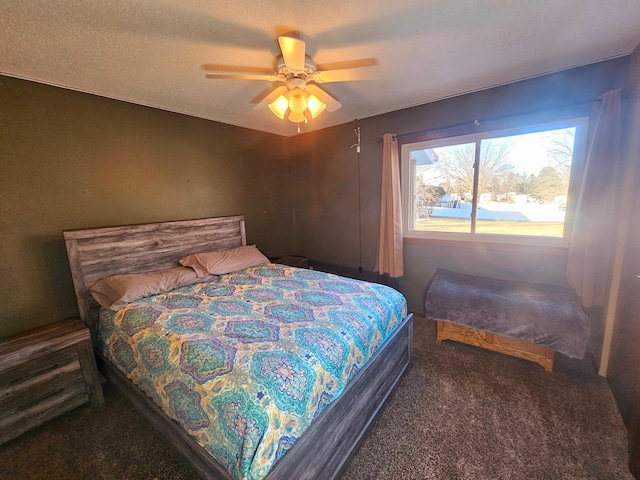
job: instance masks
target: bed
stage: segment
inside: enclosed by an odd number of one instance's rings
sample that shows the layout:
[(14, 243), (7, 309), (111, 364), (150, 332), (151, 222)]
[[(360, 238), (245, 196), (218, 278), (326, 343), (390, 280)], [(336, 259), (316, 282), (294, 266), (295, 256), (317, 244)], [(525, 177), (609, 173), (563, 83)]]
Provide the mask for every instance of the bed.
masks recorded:
[[(106, 377), (125, 394), (151, 423), (191, 464), (202, 477), (222, 479), (245, 478), (285, 479), (296, 478), (337, 478), (355, 453), (369, 427), (411, 363), (412, 341), (412, 316), (406, 314), (406, 301), (400, 311), (390, 299), (398, 294), (387, 287), (346, 279), (329, 274), (280, 265), (266, 264), (184, 287), (169, 294), (150, 297), (131, 303), (117, 313), (101, 310), (88, 290), (96, 281), (114, 275), (148, 272), (176, 266), (179, 259), (194, 253), (226, 250), (246, 245), (244, 217), (239, 216), (69, 231), (64, 234), (80, 316), (90, 329), (101, 368)], [(214, 327), (223, 326), (236, 347), (221, 346), (219, 337), (208, 342), (215, 347), (213, 355), (225, 350), (238, 365), (246, 358), (267, 358), (274, 346), (247, 338), (247, 331), (284, 338), (289, 345), (295, 337), (304, 349), (286, 355), (307, 356), (311, 363), (320, 364), (321, 356), (314, 349), (329, 337), (317, 335), (325, 330), (327, 318), (338, 319), (340, 333), (350, 367), (340, 373), (349, 381), (342, 386), (337, 380), (322, 380), (332, 394), (316, 387), (308, 390), (315, 413), (301, 413), (299, 420), (289, 414), (297, 408), (287, 404), (288, 398), (280, 398), (279, 406), (287, 411), (275, 420), (266, 420), (260, 412), (252, 416), (271, 426), (283, 426), (290, 435), (281, 435), (269, 441), (270, 448), (248, 450), (250, 455), (267, 458), (268, 450), (274, 454), (273, 463), (253, 468), (243, 463), (247, 456), (244, 452), (234, 468), (219, 451), (226, 445), (239, 443), (246, 451), (248, 443), (260, 444), (260, 437), (246, 437), (242, 441), (210, 431), (204, 435), (208, 441), (188, 432), (199, 431), (202, 424), (241, 423), (244, 431), (248, 430), (246, 409), (237, 417), (225, 417), (222, 410), (190, 409), (187, 416), (173, 416), (149, 388), (149, 383), (140, 372), (131, 381), (126, 368), (113, 354), (118, 335), (114, 332), (118, 322), (132, 328), (126, 317), (145, 309), (154, 311), (153, 329), (164, 320), (174, 327), (167, 335), (167, 352), (177, 352), (192, 340), (186, 339), (181, 348), (173, 336), (176, 331), (191, 328), (193, 321), (176, 327), (177, 309), (165, 314), (156, 309), (162, 304), (171, 308), (188, 308), (195, 295), (203, 293), (210, 296), (197, 302), (207, 305), (206, 312), (232, 307), (248, 318), (235, 318), (238, 322), (213, 320)], [(172, 398), (195, 405), (240, 405), (251, 396), (253, 404), (278, 404), (279, 392), (242, 383), (242, 401), (217, 388), (195, 395), (176, 379), (167, 379), (164, 392), (177, 392)], [(364, 346), (344, 320), (357, 315), (375, 318), (369, 338), (373, 339), (370, 347)], [(189, 365), (180, 367), (204, 384), (227, 368), (229, 362), (222, 359), (211, 372), (191, 371)], [(300, 322), (300, 331), (292, 327), (285, 300), (292, 296), (316, 306), (297, 306), (293, 319)], [(229, 291), (229, 284), (242, 295), (227, 303), (224, 297)], [(368, 315), (349, 310), (354, 303), (370, 311)], [(387, 325), (377, 319), (376, 313), (389, 316)], [(364, 291), (378, 296), (364, 301)], [(257, 275), (259, 290), (251, 289)], [(257, 312), (264, 312), (264, 318), (253, 317)], [(198, 416), (205, 410), (212, 418)], [(337, 294), (346, 289), (344, 299)], [(143, 359), (139, 351), (133, 356)], [(145, 339), (138, 342), (144, 349)]]

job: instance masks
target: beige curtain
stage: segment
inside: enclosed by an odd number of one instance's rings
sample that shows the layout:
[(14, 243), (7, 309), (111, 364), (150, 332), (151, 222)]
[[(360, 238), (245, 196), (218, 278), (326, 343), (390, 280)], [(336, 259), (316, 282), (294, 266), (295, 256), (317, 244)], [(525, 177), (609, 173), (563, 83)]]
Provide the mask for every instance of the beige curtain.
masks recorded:
[(622, 171), (621, 138), (622, 124), (620, 90), (616, 89), (604, 94), (592, 113), (587, 155), (577, 202), (577, 207), (571, 231), (567, 264), (567, 280), (581, 298), (584, 305), (588, 307), (605, 305), (614, 251), (614, 238), (616, 234), (622, 187)]
[(400, 185), (400, 170), (397, 140), (394, 135), (387, 133), (383, 135), (383, 152), (382, 175), (380, 230), (375, 270), (382, 274), (387, 273), (392, 277), (398, 277), (403, 276), (403, 248), (402, 225), (402, 211)]

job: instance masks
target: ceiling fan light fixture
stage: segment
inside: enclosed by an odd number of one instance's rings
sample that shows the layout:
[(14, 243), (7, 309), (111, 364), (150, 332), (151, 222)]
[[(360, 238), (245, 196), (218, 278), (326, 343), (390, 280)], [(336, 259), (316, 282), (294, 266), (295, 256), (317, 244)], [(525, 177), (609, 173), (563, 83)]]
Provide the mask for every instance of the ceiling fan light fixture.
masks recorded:
[(314, 95), (310, 95), (307, 99), (307, 107), (310, 113), (312, 118), (314, 119), (323, 112), (327, 105), (321, 101)]
[(305, 93), (299, 88), (295, 88), (289, 92), (289, 108), (292, 112), (297, 113), (303, 113), (307, 108), (307, 99)]
[(268, 105), (269, 109), (277, 116), (281, 119), (284, 119), (285, 114), (289, 106), (289, 101), (284, 95), (280, 95), (278, 98)]
[(217, 79), (231, 79), (264, 80), (274, 82), (281, 82), (285, 84), (271, 89), (270, 93), (263, 95), (254, 107), (254, 111), (268, 108), (280, 119), (288, 119), (298, 124), (316, 118), (325, 110), (332, 112), (342, 107), (339, 102), (316, 84), (323, 83), (365, 80), (375, 79), (379, 71), (377, 60), (371, 58), (318, 66), (306, 53), (306, 43), (298, 38), (282, 35), (278, 37), (281, 54), (276, 58), (272, 73), (251, 67), (240, 67), (227, 71), (214, 65), (211, 72), (206, 73), (206, 78)]
[(291, 111), (288, 117), (289, 120), (295, 123), (305, 123), (306, 121), (306, 117), (304, 113), (305, 112), (297, 112)]

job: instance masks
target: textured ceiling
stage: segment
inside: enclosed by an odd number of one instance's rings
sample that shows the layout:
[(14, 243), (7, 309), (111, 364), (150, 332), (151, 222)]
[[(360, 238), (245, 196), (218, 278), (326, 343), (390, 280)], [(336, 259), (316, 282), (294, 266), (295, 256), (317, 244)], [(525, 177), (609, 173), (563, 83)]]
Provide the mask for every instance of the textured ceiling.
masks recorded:
[(254, 104), (275, 85), (265, 81), (204, 79), (205, 70), (213, 65), (271, 68), (279, 52), (276, 36), (294, 31), (306, 42), (307, 53), (319, 65), (374, 57), (380, 65), (380, 76), (377, 80), (323, 84), (323, 88), (344, 105), (336, 112), (326, 112), (302, 127), (305, 132), (489, 87), (628, 54), (640, 43), (640, 0), (418, 0), (313, 0), (208, 0), (3, 0), (0, 4), (0, 72), (4, 74), (286, 136), (296, 134), (296, 124), (276, 118), (269, 110), (253, 111)]

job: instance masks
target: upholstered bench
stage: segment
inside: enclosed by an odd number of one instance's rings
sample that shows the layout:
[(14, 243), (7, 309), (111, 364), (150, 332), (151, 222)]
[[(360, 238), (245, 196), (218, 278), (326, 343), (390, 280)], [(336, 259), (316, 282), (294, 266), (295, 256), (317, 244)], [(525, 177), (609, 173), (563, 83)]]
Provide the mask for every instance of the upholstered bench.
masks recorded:
[(550, 372), (553, 367), (554, 352), (559, 352), (575, 358), (583, 358), (589, 336), (590, 324), (579, 299), (573, 290), (567, 287), (536, 283), (504, 280), (461, 274), (442, 269), (438, 269), (427, 292), (425, 307), (427, 317), (437, 321), (437, 337), (439, 341), (449, 339), (537, 362)]

